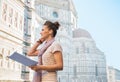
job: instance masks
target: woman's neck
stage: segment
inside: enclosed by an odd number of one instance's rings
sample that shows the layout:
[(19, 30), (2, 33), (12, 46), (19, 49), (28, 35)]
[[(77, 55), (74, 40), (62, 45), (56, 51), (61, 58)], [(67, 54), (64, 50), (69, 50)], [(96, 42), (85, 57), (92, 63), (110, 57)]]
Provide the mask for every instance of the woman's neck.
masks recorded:
[(55, 37), (49, 37), (46, 39), (46, 43), (47, 42), (53, 39)]

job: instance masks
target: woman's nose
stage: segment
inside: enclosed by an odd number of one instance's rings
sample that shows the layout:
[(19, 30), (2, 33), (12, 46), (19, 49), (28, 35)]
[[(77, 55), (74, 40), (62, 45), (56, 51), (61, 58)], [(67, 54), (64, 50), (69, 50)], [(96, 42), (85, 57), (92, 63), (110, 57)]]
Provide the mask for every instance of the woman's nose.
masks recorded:
[(42, 34), (42, 32), (39, 33)]

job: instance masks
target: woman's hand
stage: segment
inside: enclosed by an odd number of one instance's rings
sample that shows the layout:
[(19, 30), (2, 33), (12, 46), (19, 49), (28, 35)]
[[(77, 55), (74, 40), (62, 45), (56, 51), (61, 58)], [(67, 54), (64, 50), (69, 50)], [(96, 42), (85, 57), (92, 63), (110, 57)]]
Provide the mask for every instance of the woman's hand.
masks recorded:
[(41, 40), (42, 43), (43, 41), (44, 43), (45, 39), (41, 37), (39, 40)]
[(39, 71), (40, 69), (39, 65), (34, 65), (36, 66), (30, 66), (28, 67), (35, 71)]
[(46, 40), (42, 38), (41, 38), (37, 41), (37, 42), (41, 44)]

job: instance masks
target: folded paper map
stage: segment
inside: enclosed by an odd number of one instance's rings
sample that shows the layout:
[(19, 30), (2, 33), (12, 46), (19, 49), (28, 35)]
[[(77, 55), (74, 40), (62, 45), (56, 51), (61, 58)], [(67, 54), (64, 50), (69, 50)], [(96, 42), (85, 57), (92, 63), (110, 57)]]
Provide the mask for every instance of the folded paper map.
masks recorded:
[(31, 59), (17, 52), (15, 52), (9, 56), (7, 57), (22, 64), (26, 66), (32, 66), (37, 64), (38, 62)]

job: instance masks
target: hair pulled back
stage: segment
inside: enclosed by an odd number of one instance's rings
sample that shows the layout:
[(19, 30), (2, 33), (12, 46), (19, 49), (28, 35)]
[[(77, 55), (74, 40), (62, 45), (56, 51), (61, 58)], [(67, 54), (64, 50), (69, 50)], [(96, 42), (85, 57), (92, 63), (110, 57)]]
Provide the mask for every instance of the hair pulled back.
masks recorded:
[(57, 21), (53, 23), (51, 21), (47, 21), (43, 24), (47, 26), (48, 26), (49, 29), (53, 31), (53, 37), (55, 37), (57, 33), (57, 29), (58, 30), (60, 25)]

